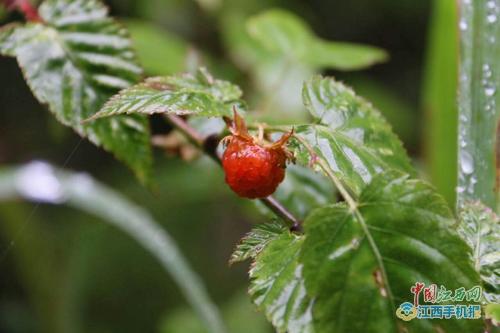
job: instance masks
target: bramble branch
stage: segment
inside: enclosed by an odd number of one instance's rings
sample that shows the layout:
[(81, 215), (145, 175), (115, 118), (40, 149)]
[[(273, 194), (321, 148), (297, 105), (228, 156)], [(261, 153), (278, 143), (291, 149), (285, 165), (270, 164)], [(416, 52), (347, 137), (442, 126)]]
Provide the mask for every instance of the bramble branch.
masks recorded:
[[(195, 145), (219, 164), (221, 164), (220, 158), (217, 154), (216, 149), (219, 142), (219, 138), (214, 136), (204, 137), (193, 128), (182, 118), (176, 115), (166, 115), (166, 119), (188, 139)], [(290, 212), (277, 200), (271, 196), (259, 199), (262, 203), (278, 216), (280, 217), (290, 224), (290, 229), (293, 231), (302, 231), (301, 221), (299, 220)]]

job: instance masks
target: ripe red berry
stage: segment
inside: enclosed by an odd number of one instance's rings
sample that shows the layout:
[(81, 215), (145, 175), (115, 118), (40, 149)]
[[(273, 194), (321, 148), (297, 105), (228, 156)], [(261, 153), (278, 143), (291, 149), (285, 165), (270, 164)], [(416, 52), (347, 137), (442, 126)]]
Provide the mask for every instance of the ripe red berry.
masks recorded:
[(232, 134), (224, 139), (227, 146), (222, 158), (222, 163), (225, 174), (225, 180), (232, 190), (242, 197), (254, 199), (266, 197), (273, 193), (285, 177), (285, 173), (286, 163), (290, 155), (284, 146), (292, 134), (291, 132), (283, 135), (281, 139), (274, 143), (265, 143), (262, 136), (255, 138), (250, 135), (243, 120), (235, 111), (234, 114), (234, 121), (228, 125)]

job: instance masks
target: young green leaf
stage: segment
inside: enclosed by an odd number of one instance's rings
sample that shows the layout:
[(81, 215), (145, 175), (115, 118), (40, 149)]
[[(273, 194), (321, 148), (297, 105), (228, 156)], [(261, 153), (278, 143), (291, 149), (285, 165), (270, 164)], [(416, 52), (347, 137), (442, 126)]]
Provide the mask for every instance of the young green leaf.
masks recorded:
[(487, 302), (492, 303), (500, 303), (500, 220), (496, 214), (490, 209), (479, 202), (464, 202), (461, 208), (460, 215), (460, 219), (458, 229), (459, 233), (472, 250), (472, 259), (476, 270), (480, 275), (483, 281), (484, 295)]
[(304, 103), (314, 119), (315, 124), (299, 126), (296, 129), (296, 135), (302, 145), (296, 147), (298, 161), (304, 164), (310, 164), (317, 158), (322, 158), (328, 163), (330, 168), (353, 192), (359, 194), (366, 184), (370, 183), (374, 176), (387, 168), (397, 169), (410, 174), (415, 174), (408, 157), (400, 141), (380, 114), (371, 104), (359, 97), (349, 88), (331, 78), (316, 76), (304, 84), (303, 93)]
[(298, 236), (286, 231), (269, 242), (262, 252), (258, 254), (249, 273), (251, 280), (249, 292), (253, 301), (258, 308), (262, 310), (273, 324), (279, 333), (313, 333), (311, 308), (314, 302), (307, 296), (302, 275), (302, 264), (297, 263), (304, 236)]
[(228, 82), (214, 79), (206, 69), (201, 68), (196, 75), (186, 74), (176, 76), (156, 77), (148, 79), (144, 82), (122, 91), (107, 102), (101, 110), (90, 119), (94, 119), (121, 114), (131, 114), (140, 113), (144, 114), (165, 113), (180, 115), (189, 114), (208, 117), (217, 116), (231, 116), (233, 106), (243, 108), (243, 102), (239, 99), (242, 93), (239, 87)]
[(235, 64), (242, 70), (250, 75), (253, 88), (247, 98), (258, 102), (259, 113), (263, 114), (267, 120), (291, 123), (299, 123), (306, 120), (308, 115), (304, 112), (299, 92), (303, 82), (309, 78), (316, 72), (312, 66), (301, 63), (293, 62), (288, 59), (284, 59), (282, 55), (270, 52), (257, 41), (249, 36), (246, 27), (247, 16), (239, 7), (222, 16), (220, 22), (221, 36), (230, 56)]
[(49, 109), (59, 121), (68, 126), (97, 145), (102, 146), (131, 167), (141, 179), (146, 180), (150, 172), (152, 161), (149, 128), (146, 118), (137, 115), (120, 117), (82, 125), (83, 120), (92, 116), (113, 93), (138, 81), (142, 69), (137, 65), (130, 41), (125, 30), (108, 17), (107, 9), (101, 2), (94, 0), (47, 0), (38, 8), (44, 23), (34, 23), (9, 25), (0, 30), (0, 54), (16, 57), (27, 82), (36, 98), (42, 103), (47, 104)]
[(231, 264), (244, 261), (248, 259), (255, 259), (258, 254), (264, 249), (269, 242), (279, 237), (283, 233), (288, 230), (288, 227), (283, 223), (277, 220), (275, 220), (268, 223), (257, 225), (242, 239), (231, 256), (229, 263)]
[(388, 332), (433, 332), (437, 331), (454, 332), (480, 332), (481, 322), (477, 320), (445, 320), (440, 321), (414, 320), (406, 323), (395, 317), (396, 307), (403, 302), (413, 300), (410, 288), (418, 281), (443, 285), (450, 290), (462, 287), (469, 288), (477, 284), (480, 279), (467, 258), (471, 251), (450, 226), (453, 222), (452, 215), (444, 200), (427, 184), (419, 180), (412, 180), (396, 171), (392, 171), (377, 176), (361, 194), (359, 203), (353, 208), (342, 203), (317, 209), (305, 221), (306, 237), (299, 262), (304, 264), (303, 274), (308, 295), (316, 300), (313, 307), (314, 327), (317, 332), (353, 333)]
[(326, 67), (344, 70), (351, 70), (364, 68), (387, 59), (387, 54), (382, 50), (378, 48), (369, 46), (346, 43), (332, 42), (324, 40), (316, 36), (308, 25), (299, 17), (289, 12), (278, 9), (272, 9), (257, 15), (249, 19), (247, 23), (247, 28), (249, 35), (262, 45), (268, 51), (279, 55), (285, 58), (300, 62), (318, 68)]

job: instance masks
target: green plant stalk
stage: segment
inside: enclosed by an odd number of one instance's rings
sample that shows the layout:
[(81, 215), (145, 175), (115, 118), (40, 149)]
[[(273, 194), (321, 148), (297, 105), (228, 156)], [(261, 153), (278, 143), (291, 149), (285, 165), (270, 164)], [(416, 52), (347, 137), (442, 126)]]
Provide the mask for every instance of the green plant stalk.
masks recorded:
[[(162, 266), (172, 277), (209, 332), (214, 333), (227, 333), (216, 305), (212, 302), (202, 282), (192, 270), (173, 240), (146, 211), (132, 203), (118, 193), (97, 182), (89, 176), (55, 169), (44, 163), (35, 162), (24, 167), (16, 168), (0, 169), (0, 201), (9, 200), (22, 197), (33, 201), (64, 204), (86, 212), (107, 222), (122, 230), (144, 247), (160, 262)], [(37, 188), (37, 180), (51, 183), (44, 189)]]
[(449, 204), (454, 204), (456, 199), (455, 190), (457, 181), (456, 177), (457, 167), (452, 161), (457, 160), (457, 136), (458, 114), (456, 101), (458, 74), (457, 60), (458, 54), (458, 35), (457, 31), (458, 13), (457, 2), (453, 0), (435, 0), (433, 6), (427, 48), (423, 93), (423, 110), (425, 114), (424, 141), (424, 153), (428, 172), (431, 180), (438, 190), (447, 200)]
[(460, 50), (459, 65), (460, 69), (458, 101), (459, 105), (458, 164), (458, 174), (457, 201), (459, 209), (465, 200), (479, 200), (496, 211), (499, 187), (497, 176), (497, 167), (500, 163), (499, 156), (499, 131), (500, 104), (498, 91), (500, 82), (500, 0), (460, 0), (460, 18), (458, 26), (460, 33)]

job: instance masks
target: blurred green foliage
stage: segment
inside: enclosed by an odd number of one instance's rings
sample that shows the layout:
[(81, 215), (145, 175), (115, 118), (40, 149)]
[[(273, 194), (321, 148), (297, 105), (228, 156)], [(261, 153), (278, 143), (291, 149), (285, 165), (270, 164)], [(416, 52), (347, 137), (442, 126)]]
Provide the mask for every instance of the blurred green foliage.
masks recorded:
[(131, 35), (141, 65), (145, 70), (147, 74), (166, 75), (175, 73), (185, 70), (187, 55), (189, 46), (184, 40), (168, 31), (146, 21), (134, 20), (126, 20), (124, 22)]
[[(223, 315), (228, 327), (229, 332), (240, 333), (270, 333), (273, 331), (270, 325), (262, 314), (256, 311), (245, 290), (235, 293), (222, 307)], [(207, 331), (198, 319), (194, 315), (190, 309), (185, 308), (181, 308), (176, 311), (168, 314), (161, 323), (159, 333), (207, 333)]]

